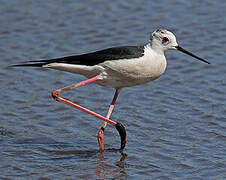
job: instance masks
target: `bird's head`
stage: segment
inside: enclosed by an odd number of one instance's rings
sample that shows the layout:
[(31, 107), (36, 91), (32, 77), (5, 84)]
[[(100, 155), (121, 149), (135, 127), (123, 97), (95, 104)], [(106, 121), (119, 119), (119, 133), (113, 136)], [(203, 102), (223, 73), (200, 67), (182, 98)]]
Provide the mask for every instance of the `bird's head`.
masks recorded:
[(165, 51), (171, 49), (176, 49), (176, 48), (178, 45), (178, 43), (177, 43), (175, 35), (171, 32), (165, 29), (158, 29), (152, 33), (152, 39), (151, 41), (153, 48), (157, 48), (162, 50)]
[(150, 42), (153, 49), (157, 52), (165, 52), (167, 50), (178, 50), (195, 58), (204, 62), (208, 64), (210, 64), (209, 62), (195, 55), (179, 46), (176, 39), (175, 35), (171, 32), (165, 29), (158, 29), (152, 33), (151, 42)]

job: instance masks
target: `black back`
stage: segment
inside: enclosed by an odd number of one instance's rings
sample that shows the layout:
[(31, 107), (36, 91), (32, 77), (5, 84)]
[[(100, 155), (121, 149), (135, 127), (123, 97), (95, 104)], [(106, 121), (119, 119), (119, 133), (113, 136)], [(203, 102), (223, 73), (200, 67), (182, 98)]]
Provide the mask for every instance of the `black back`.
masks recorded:
[(144, 55), (144, 46), (122, 46), (120, 47), (115, 47), (102, 50), (90, 53), (79, 55), (70, 56), (52, 59), (46, 60), (30, 61), (25, 64), (17, 64), (12, 66), (40, 66), (45, 65), (51, 63), (60, 63), (75, 64), (91, 66), (94, 65), (101, 63), (107, 60), (114, 60), (125, 59), (138, 58)]

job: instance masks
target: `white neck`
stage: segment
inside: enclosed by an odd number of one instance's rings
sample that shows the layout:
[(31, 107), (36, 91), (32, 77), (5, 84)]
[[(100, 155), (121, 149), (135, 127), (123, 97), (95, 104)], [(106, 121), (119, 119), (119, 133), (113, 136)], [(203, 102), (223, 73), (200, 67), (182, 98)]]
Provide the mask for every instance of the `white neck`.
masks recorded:
[(163, 47), (161, 47), (163, 46), (159, 44), (159, 42), (154, 39), (153, 38), (151, 42), (150, 40), (150, 44), (149, 44), (153, 51), (154, 51), (159, 54), (164, 54), (165, 51)]

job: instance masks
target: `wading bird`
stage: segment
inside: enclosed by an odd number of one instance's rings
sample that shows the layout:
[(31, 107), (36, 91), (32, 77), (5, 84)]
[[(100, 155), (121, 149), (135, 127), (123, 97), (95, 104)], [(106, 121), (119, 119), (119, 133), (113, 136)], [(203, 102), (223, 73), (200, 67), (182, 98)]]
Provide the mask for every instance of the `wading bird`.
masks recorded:
[[(125, 148), (126, 140), (126, 132), (124, 126), (120, 123), (110, 120), (110, 119), (116, 100), (121, 89), (125, 87), (129, 87), (147, 83), (156, 79), (164, 73), (167, 64), (165, 56), (165, 51), (170, 50), (178, 50), (208, 64), (211, 64), (209, 62), (191, 53), (179, 46), (173, 33), (165, 29), (158, 29), (153, 32), (149, 43), (143, 46), (123, 46), (110, 48), (86, 54), (70, 56), (45, 60), (29, 61), (25, 63), (11, 65), (14, 66), (41, 67), (54, 69), (73, 73), (83, 75), (88, 79), (84, 81), (74, 84), (52, 91), (52, 97), (56, 100), (74, 107), (95, 116), (100, 119), (104, 120), (104, 122), (98, 133), (98, 140), (100, 151), (104, 150), (103, 140), (104, 138), (104, 131), (108, 123), (116, 127), (121, 137), (121, 149)], [(108, 110), (107, 116), (105, 117), (81, 106), (59, 96), (59, 94), (77, 87), (82, 86), (92, 82), (102, 86), (115, 89), (115, 94)]]

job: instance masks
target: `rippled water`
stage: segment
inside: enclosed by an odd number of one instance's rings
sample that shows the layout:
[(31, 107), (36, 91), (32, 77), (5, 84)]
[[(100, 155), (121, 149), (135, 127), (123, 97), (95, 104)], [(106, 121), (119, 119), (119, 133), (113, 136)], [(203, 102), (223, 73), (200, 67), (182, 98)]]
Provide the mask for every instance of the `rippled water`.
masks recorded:
[[(178, 0), (168, 1), (155, 1), (133, 0), (129, 1), (85, 0), (34, 1), (22, 0), (18, 1), (8, 0), (2, 0), (0, 8), (0, 100), (0, 179), (173, 179), (226, 179), (226, 62), (226, 16), (225, 12), (226, 4), (225, 0), (209, 1), (182, 1)], [(98, 153), (97, 132), (103, 122), (82, 112), (55, 101), (51, 98), (50, 91), (86, 79), (80, 76), (58, 71), (32, 68), (6, 68), (10, 64), (30, 60), (83, 53), (101, 49), (107, 47), (123, 45), (140, 45), (148, 42), (149, 33), (160, 27), (164, 27), (173, 31), (176, 35), (181, 46), (209, 60), (212, 64), (207, 65), (179, 52), (171, 51), (167, 52), (168, 66), (166, 73), (158, 80), (144, 85), (125, 89), (120, 94), (112, 119), (120, 122), (126, 126), (128, 137), (128, 143), (123, 153), (113, 149), (119, 147), (120, 141), (116, 130), (110, 126), (106, 129), (104, 143), (107, 150), (102, 154)], [(114, 92), (112, 89), (106, 89), (92, 84), (64, 94), (66, 97), (101, 114), (105, 115)]]

